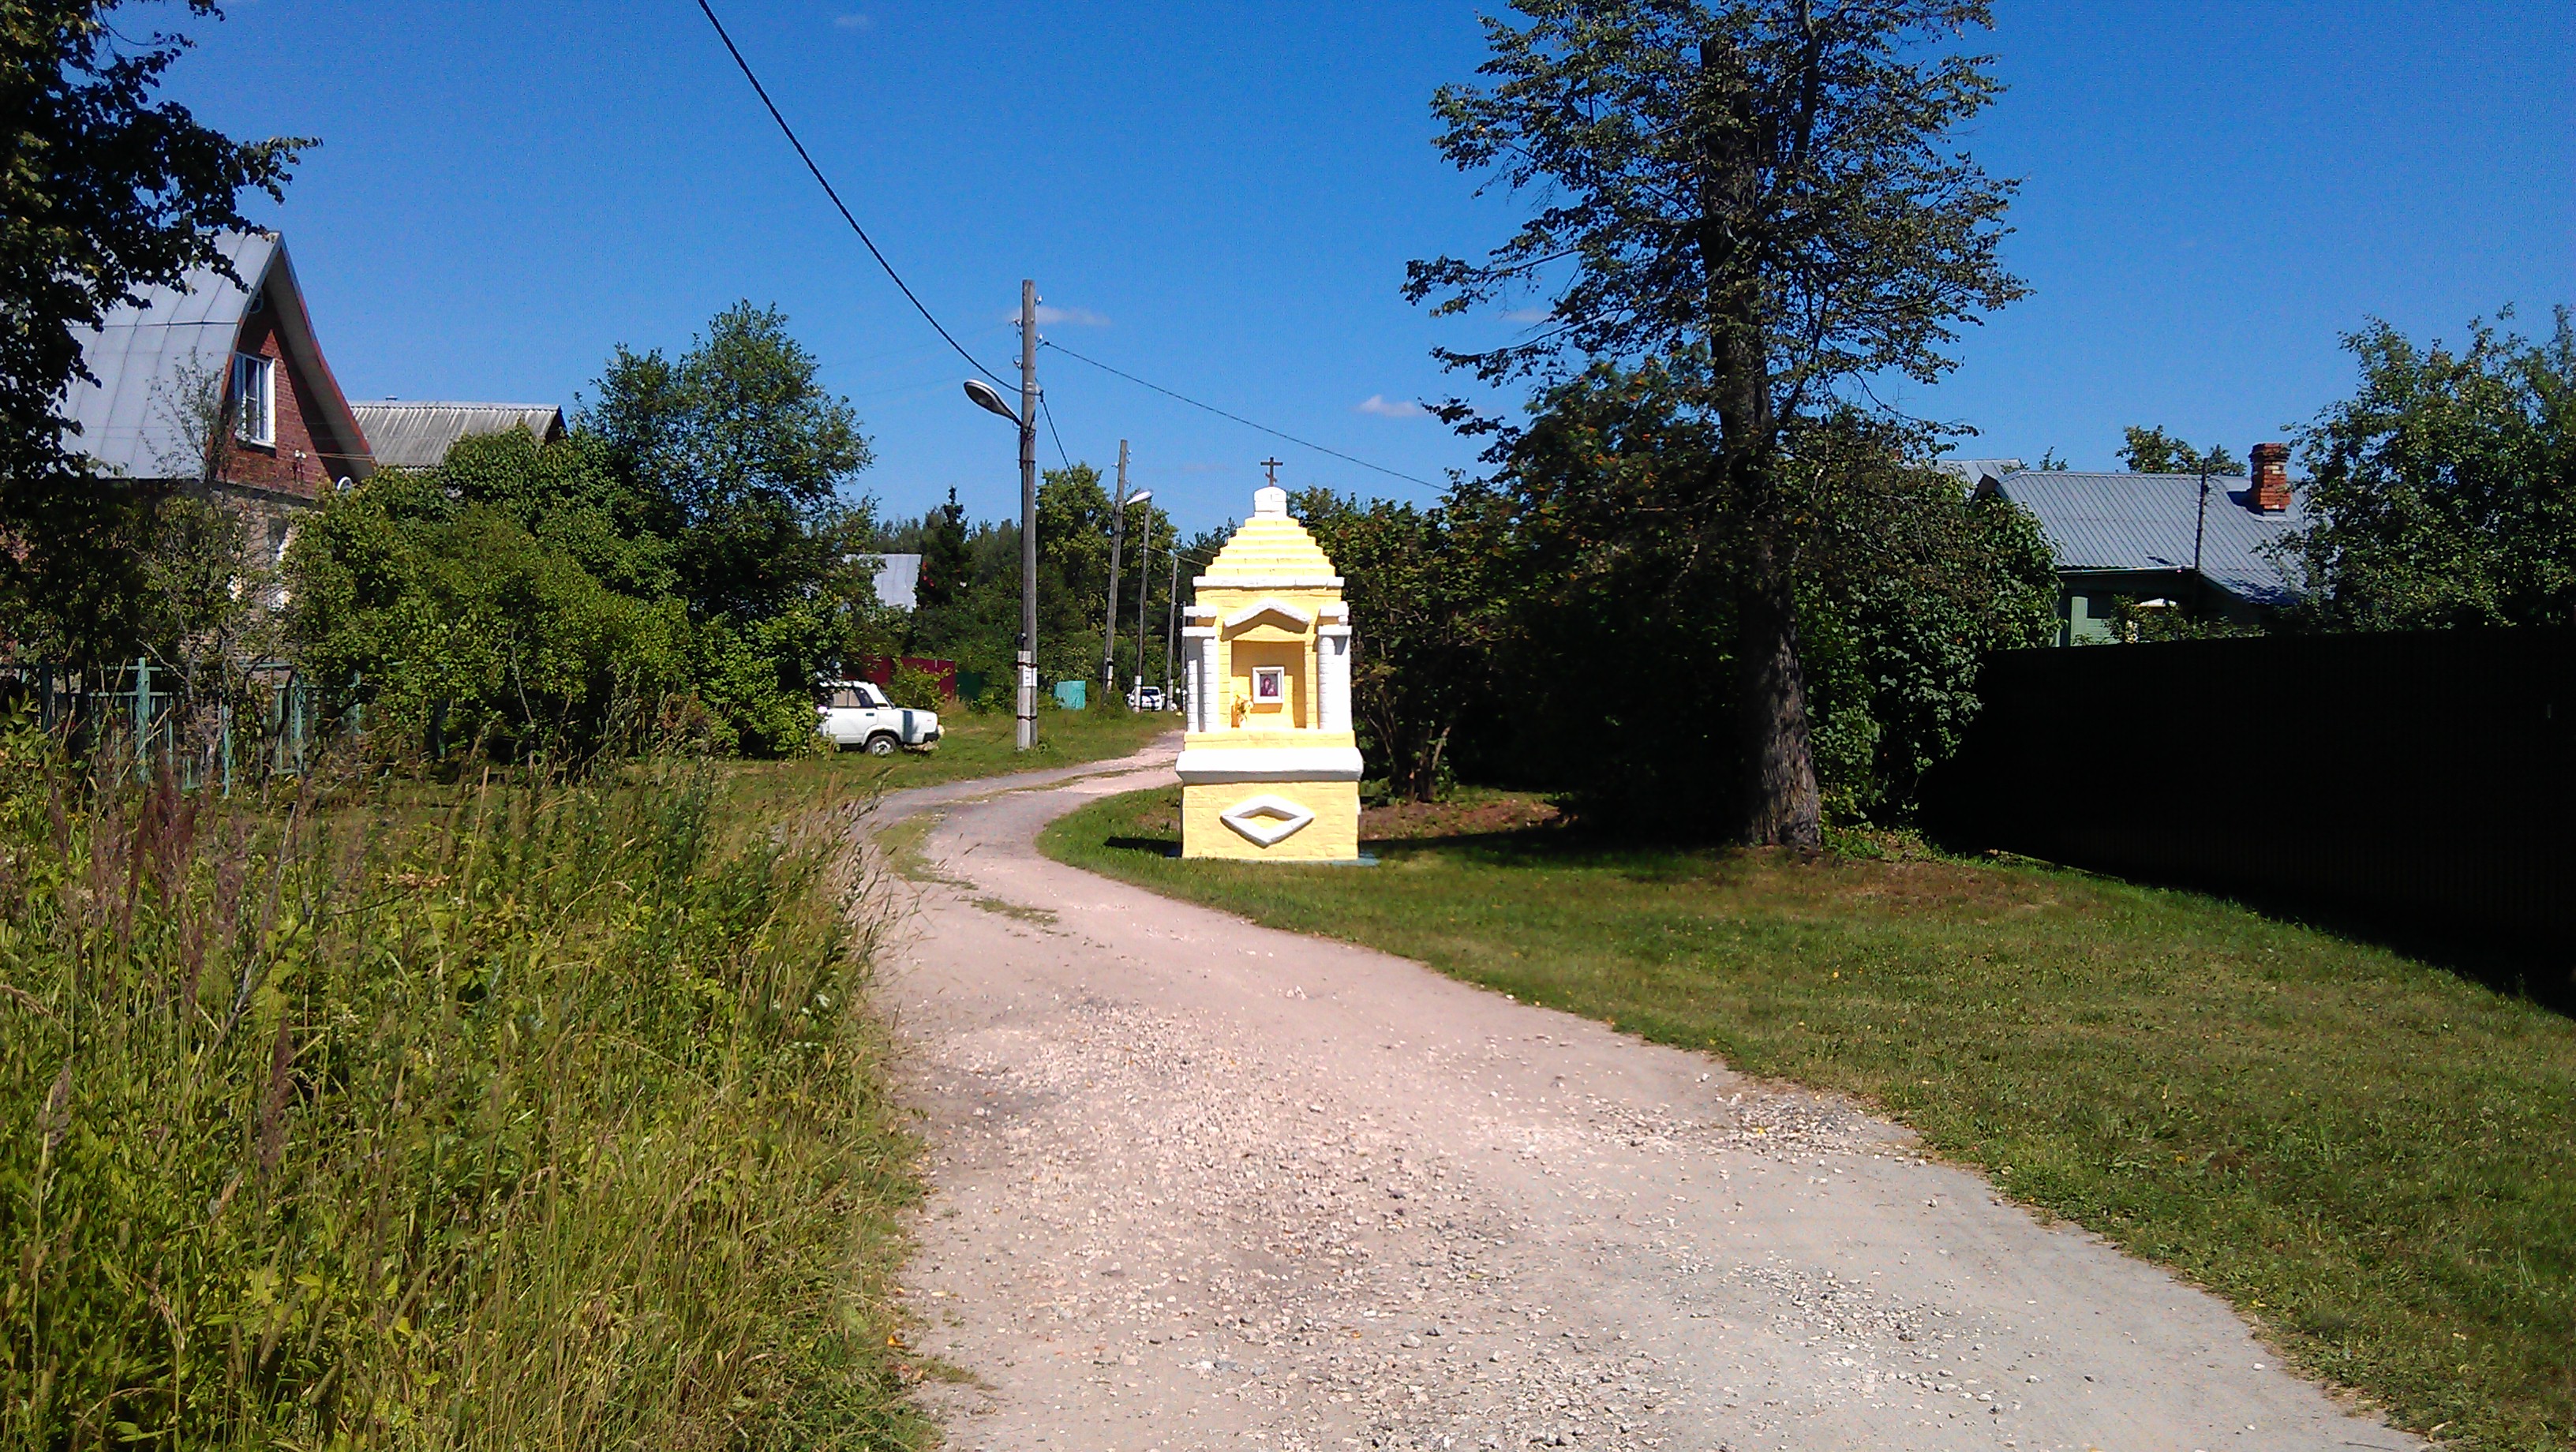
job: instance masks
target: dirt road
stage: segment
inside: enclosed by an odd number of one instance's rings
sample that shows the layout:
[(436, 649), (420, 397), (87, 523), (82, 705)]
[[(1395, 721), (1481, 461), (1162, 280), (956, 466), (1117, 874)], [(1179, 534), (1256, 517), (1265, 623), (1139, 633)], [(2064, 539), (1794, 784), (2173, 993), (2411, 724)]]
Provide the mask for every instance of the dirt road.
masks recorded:
[(946, 882), (921, 883), (879, 990), (907, 1047), (909, 1093), (926, 1116), (932, 1192), (907, 1285), (922, 1348), (972, 1379), (930, 1386), (954, 1448), (1018, 1449), (1717, 1448), (2265, 1449), (2421, 1446), (2284, 1373), (2229, 1308), (2069, 1227), (2043, 1227), (1969, 1174), (1921, 1159), (1902, 1130), (1836, 1103), (1746, 1082), (1716, 1063), (1453, 982), (1404, 959), (1254, 927), (1042, 860), (1030, 845), (1042, 823), (1097, 796), (1171, 780), (1167, 746), (1114, 775), (958, 784), (891, 799), (890, 812), (941, 811), (925, 850)]

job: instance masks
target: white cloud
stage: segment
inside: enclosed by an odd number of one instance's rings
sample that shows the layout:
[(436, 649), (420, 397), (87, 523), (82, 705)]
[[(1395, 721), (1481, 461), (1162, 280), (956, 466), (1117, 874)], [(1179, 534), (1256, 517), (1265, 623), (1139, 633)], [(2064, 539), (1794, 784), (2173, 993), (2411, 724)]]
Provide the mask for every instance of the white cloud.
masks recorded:
[(1355, 411), (1382, 417), (1395, 418), (1410, 418), (1420, 416), (1425, 412), (1418, 403), (1410, 400), (1391, 400), (1382, 395), (1373, 395), (1355, 406)]
[(1547, 322), (1553, 317), (1552, 310), (1543, 308), (1515, 309), (1504, 312), (1502, 316), (1505, 321), (1524, 324), (1533, 324)]
[(874, 18), (864, 13), (853, 12), (839, 15), (833, 21), (834, 27), (848, 31), (861, 32), (873, 29), (875, 24)]

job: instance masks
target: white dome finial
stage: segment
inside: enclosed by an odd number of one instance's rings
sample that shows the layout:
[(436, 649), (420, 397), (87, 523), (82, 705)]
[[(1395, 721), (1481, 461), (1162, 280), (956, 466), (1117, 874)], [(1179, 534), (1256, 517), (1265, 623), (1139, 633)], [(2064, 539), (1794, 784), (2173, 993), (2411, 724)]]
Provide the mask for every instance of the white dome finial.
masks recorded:
[(1258, 518), (1284, 518), (1287, 514), (1287, 495), (1285, 490), (1274, 485), (1267, 485), (1257, 490), (1254, 497), (1253, 517)]

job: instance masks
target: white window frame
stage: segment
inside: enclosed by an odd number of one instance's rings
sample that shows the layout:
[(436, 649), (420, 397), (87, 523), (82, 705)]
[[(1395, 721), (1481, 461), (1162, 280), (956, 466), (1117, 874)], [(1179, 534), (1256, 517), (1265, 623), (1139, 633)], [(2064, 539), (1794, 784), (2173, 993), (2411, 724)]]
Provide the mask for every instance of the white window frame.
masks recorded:
[(232, 390), (235, 403), (234, 435), (241, 441), (274, 448), (276, 441), (275, 360), (258, 355), (237, 353), (233, 357)]
[(1253, 669), (1252, 701), (1256, 707), (1285, 707), (1287, 696), (1286, 669), (1280, 666), (1258, 666)]

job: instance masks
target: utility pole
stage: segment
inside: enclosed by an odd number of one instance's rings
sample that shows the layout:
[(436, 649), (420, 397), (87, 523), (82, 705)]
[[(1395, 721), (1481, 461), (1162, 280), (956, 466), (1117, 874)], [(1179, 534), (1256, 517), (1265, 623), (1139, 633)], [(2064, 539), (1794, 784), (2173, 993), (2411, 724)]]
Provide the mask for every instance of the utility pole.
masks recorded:
[(1036, 312), (1038, 299), (1033, 280), (1023, 280), (1021, 315), (1021, 360), (1022, 392), (1019, 416), (1020, 436), (1022, 595), (1021, 630), (1016, 660), (1017, 684), (1016, 750), (1026, 752), (1036, 746), (1037, 680), (1037, 483), (1036, 420), (1040, 404), (1036, 368)]
[(1150, 509), (1144, 519), (1139, 574), (1138, 601), (1136, 609), (1138, 642), (1134, 676), (1135, 689), (1141, 693), (1146, 662), (1147, 607), (1150, 579), (1150, 562), (1153, 528), (1152, 513)]
[(1121, 439), (1120, 443), (1117, 478), (1113, 509), (1111, 578), (1107, 594), (1101, 663), (1101, 675), (1104, 692), (1116, 695), (1114, 649), (1117, 633), (1117, 608), (1122, 565), (1124, 521), (1128, 506), (1128, 440)]
[(2210, 472), (2205, 462), (2200, 470), (2198, 508), (2195, 527), (2191, 614), (2196, 619), (2200, 613), (2205, 599), (2205, 589), (2202, 576), (2203, 552), (2207, 506), (2210, 492)]
[(1171, 554), (1170, 568), (1171, 577), (1167, 595), (1167, 625), (1164, 667), (1163, 696), (1166, 710), (1172, 710), (1172, 670), (1177, 628), (1177, 570), (1180, 554), (1176, 535)]

